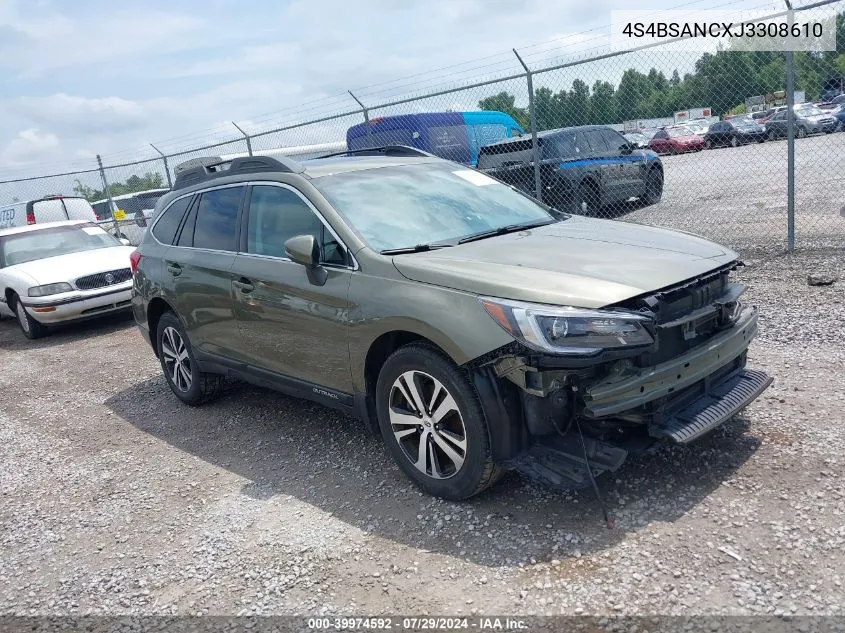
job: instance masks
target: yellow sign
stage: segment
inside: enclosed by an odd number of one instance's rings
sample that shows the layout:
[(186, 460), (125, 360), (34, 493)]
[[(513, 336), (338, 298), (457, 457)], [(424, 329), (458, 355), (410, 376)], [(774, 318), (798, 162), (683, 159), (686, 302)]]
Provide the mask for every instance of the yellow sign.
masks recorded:
[(116, 220), (121, 220), (125, 219), (126, 215), (125, 211), (121, 209), (116, 209), (118, 210), (115, 210), (113, 215)]

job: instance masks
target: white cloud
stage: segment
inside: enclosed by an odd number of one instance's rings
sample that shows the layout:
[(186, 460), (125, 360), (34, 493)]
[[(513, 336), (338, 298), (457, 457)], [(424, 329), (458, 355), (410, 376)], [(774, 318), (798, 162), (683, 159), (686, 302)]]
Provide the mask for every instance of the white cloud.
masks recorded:
[(61, 154), (62, 146), (58, 136), (48, 132), (43, 132), (36, 128), (29, 128), (18, 132), (16, 136), (0, 151), (0, 165), (8, 167), (26, 166), (48, 160), (54, 160)]
[[(13, 43), (0, 44), (0, 67), (13, 76), (28, 78), (40, 77), (62, 69), (76, 68), (96, 75), (107, 66), (114, 68), (115, 62), (126, 62), (153, 55), (165, 55), (172, 52), (197, 47), (200, 43), (190, 36), (200, 31), (204, 24), (200, 19), (173, 12), (148, 9), (137, 11), (121, 8), (115, 11), (96, 12), (83, 18), (57, 13), (42, 14), (21, 3), (17, 11), (13, 3), (10, 10), (0, 14), (0, 26), (14, 37)], [(62, 9), (76, 6), (62, 4)]]
[(175, 77), (220, 76), (228, 74), (248, 72), (253, 73), (270, 70), (283, 70), (292, 62), (300, 49), (296, 44), (281, 42), (266, 45), (248, 46), (218, 58), (198, 61), (185, 65), (175, 65), (161, 74), (165, 77)]
[(38, 123), (55, 127), (70, 128), (71, 132), (79, 136), (87, 134), (104, 134), (140, 128), (147, 124), (147, 116), (142, 106), (133, 101), (113, 96), (104, 98), (89, 98), (59, 93), (43, 97), (22, 97), (11, 105), (23, 117)]

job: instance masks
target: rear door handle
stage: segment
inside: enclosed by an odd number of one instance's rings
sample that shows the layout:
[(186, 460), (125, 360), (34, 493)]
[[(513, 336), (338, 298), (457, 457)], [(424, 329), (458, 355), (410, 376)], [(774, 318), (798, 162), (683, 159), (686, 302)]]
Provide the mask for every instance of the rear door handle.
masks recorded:
[(246, 294), (252, 292), (255, 288), (251, 281), (245, 278), (241, 278), (238, 280), (233, 281), (234, 287), (239, 289), (241, 292)]
[(177, 263), (173, 262), (167, 262), (167, 269), (173, 276), (177, 276), (181, 274), (182, 270), (181, 266)]

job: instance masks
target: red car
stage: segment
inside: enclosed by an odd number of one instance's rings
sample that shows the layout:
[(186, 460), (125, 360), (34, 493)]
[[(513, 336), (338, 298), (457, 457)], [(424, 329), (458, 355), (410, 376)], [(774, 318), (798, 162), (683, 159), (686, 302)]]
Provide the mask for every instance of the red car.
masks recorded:
[(659, 154), (672, 154), (697, 151), (702, 150), (705, 146), (704, 142), (701, 136), (696, 134), (693, 130), (685, 126), (672, 126), (657, 131), (650, 141), (649, 146), (652, 150)]

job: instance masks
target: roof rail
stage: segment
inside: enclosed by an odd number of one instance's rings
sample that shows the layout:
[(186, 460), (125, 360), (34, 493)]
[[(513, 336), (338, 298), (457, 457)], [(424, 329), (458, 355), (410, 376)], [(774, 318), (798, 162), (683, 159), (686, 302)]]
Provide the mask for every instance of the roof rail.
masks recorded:
[(404, 145), (387, 145), (384, 146), (339, 152), (332, 153), (320, 156), (317, 158), (327, 158), (341, 156), (372, 155), (391, 156), (437, 157), (435, 155), (416, 148)]
[(286, 157), (275, 158), (266, 156), (241, 157), (228, 160), (224, 160), (219, 157), (210, 156), (191, 159), (177, 165), (174, 169), (176, 177), (172, 190), (182, 189), (215, 178), (232, 175), (266, 172), (301, 173), (305, 171), (304, 167), (298, 162)]

